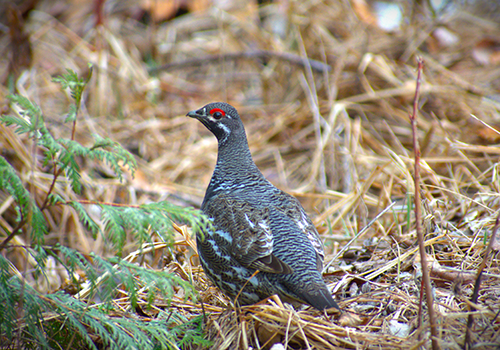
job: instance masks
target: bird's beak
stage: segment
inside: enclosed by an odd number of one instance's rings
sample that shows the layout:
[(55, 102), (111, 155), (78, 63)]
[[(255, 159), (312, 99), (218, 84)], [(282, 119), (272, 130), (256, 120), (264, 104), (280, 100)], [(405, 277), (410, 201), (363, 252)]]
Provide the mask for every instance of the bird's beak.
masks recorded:
[(203, 109), (195, 110), (188, 112), (187, 115), (188, 116), (192, 118), (200, 119), (201, 118), (206, 117), (206, 112), (204, 108)]
[(196, 110), (194, 110), (189, 112), (185, 115), (192, 118), (196, 118), (200, 116), (197, 114)]

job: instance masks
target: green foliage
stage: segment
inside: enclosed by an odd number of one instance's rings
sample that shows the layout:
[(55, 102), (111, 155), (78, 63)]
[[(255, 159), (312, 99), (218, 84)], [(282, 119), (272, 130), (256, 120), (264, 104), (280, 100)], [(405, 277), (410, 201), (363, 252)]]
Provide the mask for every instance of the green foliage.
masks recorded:
[[(19, 116), (2, 116), (0, 120), (7, 125), (14, 125), (18, 134), (27, 133), (36, 140), (37, 145), (43, 150), (45, 156), (44, 165), (51, 165), (64, 171), (68, 179), (72, 183), (72, 188), (77, 194), (81, 194), (82, 186), (80, 176), (80, 169), (76, 158), (81, 157), (96, 160), (104, 161), (109, 164), (121, 182), (123, 178), (123, 171), (121, 165), (127, 166), (133, 175), (137, 167), (137, 163), (132, 155), (117, 143), (107, 138), (103, 138), (98, 135), (94, 135), (94, 145), (86, 147), (71, 139), (55, 139), (45, 125), (41, 109), (26, 98), (19, 95), (10, 96), (13, 103), (18, 105), (20, 109)], [(74, 72), (69, 70), (65, 76), (53, 79), (62, 84), (64, 88), (69, 87), (71, 91), (71, 96), (75, 98), (76, 104), (71, 106), (66, 121), (76, 121), (76, 116), (86, 82), (78, 78)]]
[(29, 228), (32, 240), (38, 243), (42, 243), (44, 235), (47, 231), (47, 225), (44, 217), (39, 207), (38, 207), (28, 191), (24, 187), (23, 183), (12, 166), (4, 158), (0, 156), (0, 190), (3, 190), (9, 193), (15, 200), (17, 204), (16, 210), (18, 214), (17, 221), (19, 229), (23, 225)]
[[(67, 348), (75, 348), (77, 344), (92, 349), (102, 348), (95, 343), (90, 334), (98, 335), (106, 349), (175, 349), (181, 346), (190, 344), (197, 345), (209, 345), (210, 343), (202, 338), (201, 321), (203, 320), (199, 317), (189, 321), (176, 314), (174, 317), (161, 317), (145, 322), (133, 314), (129, 314), (125, 317), (111, 317), (99, 309), (62, 292), (58, 292), (44, 296), (27, 284), (23, 284), (17, 276), (6, 279), (5, 272), (6, 259), (0, 256), (0, 302), (15, 305), (22, 301), (24, 308), (24, 315), (23, 319), (25, 326), (19, 329), (21, 336), (27, 347), (31, 344), (37, 344), (36, 348), (42, 348), (49, 349), (58, 347)], [(12, 340), (16, 324), (16, 308), (0, 308), (2, 334)], [(48, 318), (47, 310), (54, 314)], [(137, 269), (137, 265), (129, 268)], [(72, 329), (73, 333), (66, 331)], [(143, 269), (146, 275), (147, 270)]]
[[(183, 208), (175, 206), (167, 202), (159, 202), (155, 203), (152, 203), (141, 205), (141, 208), (152, 214), (156, 212), (159, 212), (170, 220), (185, 223), (192, 227), (195, 234), (199, 234), (203, 235), (203, 231), (207, 229), (213, 229), (210, 221), (196, 209), (190, 208)], [(153, 228), (155, 230), (163, 230), (165, 226), (164, 222), (159, 221)]]
[(191, 226), (195, 232), (201, 232), (208, 227), (210, 227), (210, 222), (199, 211), (192, 208), (182, 208), (164, 201), (162, 202), (144, 204), (134, 208), (125, 206), (115, 206), (100, 204), (102, 218), (106, 229), (112, 242), (120, 252), (123, 247), (128, 231), (134, 232), (136, 241), (140, 244), (147, 242), (151, 242), (151, 232), (157, 232), (167, 243), (170, 239), (169, 232), (173, 222), (178, 222), (185, 223)]
[[(94, 221), (88, 213), (84, 206), (80, 203), (76, 201), (71, 201), (66, 203), (75, 210), (84, 226), (92, 233), (92, 237), (95, 239), (97, 235), (100, 231), (99, 225)], [(53, 194), (50, 198), (54, 206), (59, 203), (65, 203), (65, 202), (59, 195)]]
[[(9, 272), (10, 266), (10, 262), (5, 259), (1, 254), (0, 257), (0, 305), (15, 305), (18, 300), (18, 296), (10, 292), (9, 280), (10, 276)], [(16, 309), (12, 307), (0, 307), (0, 334), (12, 340), (15, 327), (17, 322), (16, 319)]]
[(202, 337), (203, 314), (188, 321), (183, 315), (179, 314), (175, 314), (172, 318), (171, 316), (172, 322), (178, 323), (178, 326), (172, 328), (172, 332), (176, 334), (176, 337), (180, 340), (178, 344), (181, 347), (191, 344), (206, 347), (210, 346), (211, 342)]
[(53, 81), (61, 84), (63, 90), (70, 88), (71, 97), (75, 100), (75, 104), (71, 106), (67, 117), (64, 122), (75, 121), (77, 116), (78, 110), (79, 109), (83, 92), (87, 84), (90, 80), (93, 72), (93, 67), (89, 64), (89, 73), (86, 79), (79, 78), (75, 72), (67, 68), (67, 74), (63, 75), (64, 76), (54, 78)]
[[(125, 166), (133, 174), (137, 166), (134, 157), (116, 142), (94, 134), (94, 143), (87, 147), (73, 140), (80, 106), (85, 88), (91, 76), (92, 68), (87, 78), (80, 78), (70, 69), (66, 74), (53, 80), (69, 91), (74, 102), (69, 108), (64, 122), (72, 123), (71, 137), (56, 139), (45, 124), (41, 108), (25, 97), (17, 95), (9, 97), (18, 110), (16, 115), (4, 115), (0, 119), (4, 124), (13, 126), (18, 134), (27, 134), (41, 152), (35, 152), (31, 157), (38, 157), (35, 166), (42, 165), (52, 182), (45, 198), (25, 185), (18, 171), (4, 158), (0, 156), (0, 189), (14, 198), (13, 208), (17, 214), (16, 226), (0, 243), (0, 347), (43, 348), (175, 349), (192, 345), (210, 345), (203, 337), (201, 317), (190, 321), (173, 312), (163, 319), (162, 312), (155, 318), (145, 321), (132, 311), (137, 308), (148, 307), (161, 295), (169, 302), (177, 288), (184, 288), (186, 298), (196, 296), (191, 284), (170, 272), (152, 270), (120, 258), (128, 236), (132, 234), (139, 249), (145, 243), (152, 243), (151, 233), (159, 234), (165, 242), (171, 242), (172, 222), (189, 223), (197, 233), (211, 225), (200, 212), (191, 208), (181, 208), (166, 202), (146, 204), (135, 207), (100, 203), (86, 199), (65, 199), (61, 194), (72, 190), (71, 198), (80, 198), (86, 185), (82, 181), (80, 163), (81, 158), (108, 163), (118, 179), (123, 180)], [(77, 215), (82, 225), (94, 239), (101, 235), (114, 249), (116, 256), (105, 258), (95, 255), (85, 256), (76, 250), (61, 244), (50, 246), (43, 245), (50, 227), (46, 215), (48, 210), (58, 206), (69, 206)], [(71, 286), (90, 291), (79, 299), (62, 291), (44, 295), (18, 273), (13, 261), (8, 260), (9, 254), (3, 254), (12, 239), (20, 233), (30, 233), (26, 236), (30, 241), (22, 248), (35, 262), (32, 274), (46, 279), (48, 258), (66, 270)], [(127, 294), (131, 310), (125, 314), (112, 301), (117, 295), (117, 290)], [(102, 227), (89, 213), (89, 207), (100, 209)], [(139, 297), (146, 295), (147, 305), (139, 304)], [(79, 274), (85, 276), (84, 282), (78, 279)], [(56, 193), (55, 188), (65, 189)]]

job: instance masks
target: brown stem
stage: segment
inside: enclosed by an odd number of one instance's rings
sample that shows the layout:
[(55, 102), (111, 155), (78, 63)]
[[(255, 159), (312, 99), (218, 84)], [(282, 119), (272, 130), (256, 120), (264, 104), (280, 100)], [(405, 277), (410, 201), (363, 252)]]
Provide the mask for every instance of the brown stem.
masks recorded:
[(25, 224), (26, 223), (26, 219), (22, 219), (15, 228), (9, 235), (9, 236), (4, 239), (0, 244), (0, 251), (1, 251), (5, 248), (9, 241), (13, 239), (13, 238), (21, 229)]
[(414, 185), (415, 187), (414, 200), (416, 227), (422, 271), (422, 277), (424, 286), (429, 317), (431, 336), (432, 349), (435, 350), (439, 349), (436, 323), (433, 305), (433, 300), (430, 280), (425, 249), (424, 234), (423, 236), (422, 222), (420, 188), (420, 151), (417, 134), (417, 119), (418, 103), (421, 81), (421, 77), (424, 63), (422, 58), (418, 56), (418, 69), (416, 87), (413, 105), (413, 110), (410, 116), (413, 138), (413, 147), (415, 156), (414, 169)]
[(103, 24), (104, 20), (104, 8), (105, 0), (95, 0), (94, 3), (94, 11), (96, 19), (95, 25), (96, 27)]
[(53, 175), (53, 179), (44, 201), (41, 207), (40, 208), (41, 211), (45, 210), (47, 208), (49, 197), (53, 190), (55, 186), (57, 179), (62, 172), (62, 168), (60, 168), (58, 169), (56, 164), (54, 161), (54, 168)]
[[(478, 269), (475, 284), (473, 293), (471, 297), (471, 303), (476, 305), (481, 282), (481, 277), (490, 253), (492, 251), (492, 247), (496, 239), (496, 234), (499, 228), (500, 224), (500, 213), (497, 217), (496, 222), (482, 261)], [(477, 309), (471, 305), (470, 308), (471, 313), (469, 313), (463, 349), (470, 349), (472, 344), (471, 341), (471, 330), (474, 318), (472, 312)]]
[(310, 65), (311, 69), (322, 72), (331, 70), (330, 66), (322, 62), (316, 60), (303, 58), (302, 56), (290, 53), (280, 52), (276, 52), (265, 50), (251, 50), (253, 51), (248, 51), (222, 54), (216, 55), (205, 56), (180, 62), (169, 63), (150, 69), (149, 73), (155, 73), (162, 70), (168, 70), (172, 68), (178, 68), (196, 66), (212, 62), (218, 62), (222, 60), (233, 60), (249, 58), (261, 59), (272, 58), (276, 58), (297, 65), (304, 67)]

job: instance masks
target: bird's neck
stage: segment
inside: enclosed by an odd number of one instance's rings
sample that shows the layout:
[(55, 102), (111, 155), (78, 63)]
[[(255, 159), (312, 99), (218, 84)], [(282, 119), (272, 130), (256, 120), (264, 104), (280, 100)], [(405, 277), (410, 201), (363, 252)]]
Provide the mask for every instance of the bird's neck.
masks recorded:
[(231, 142), (218, 143), (218, 154), (216, 166), (207, 190), (205, 200), (209, 197), (218, 193), (223, 192), (234, 191), (242, 188), (249, 183), (250, 178), (253, 178), (253, 181), (262, 179), (262, 182), (267, 182), (253, 161), (246, 138), (240, 135), (237, 140), (233, 140), (227, 139)]
[(238, 170), (243, 171), (243, 170), (256, 168), (250, 152), (245, 131), (243, 128), (236, 131), (233, 130), (228, 136), (222, 139), (218, 139), (218, 154), (216, 166), (216, 171), (221, 171), (221, 172)]
[(257, 172), (260, 173), (252, 158), (251, 154), (245, 134), (235, 135), (233, 140), (230, 136), (227, 142), (219, 142), (218, 147), (218, 154), (216, 166), (214, 172), (214, 176), (217, 175), (220, 180), (226, 181), (234, 179), (237, 180), (240, 176), (244, 176), (250, 172), (253, 173)]

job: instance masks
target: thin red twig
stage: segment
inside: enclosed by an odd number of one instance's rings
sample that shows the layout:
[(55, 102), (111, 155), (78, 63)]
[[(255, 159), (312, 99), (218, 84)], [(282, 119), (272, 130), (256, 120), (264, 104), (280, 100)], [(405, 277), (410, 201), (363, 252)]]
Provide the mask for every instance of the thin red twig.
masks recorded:
[(423, 59), (418, 56), (418, 70), (415, 94), (413, 104), (413, 110), (410, 116), (413, 138), (413, 147), (415, 156), (414, 169), (414, 185), (415, 187), (414, 200), (416, 227), (422, 271), (422, 276), (429, 316), (431, 336), (432, 349), (435, 350), (439, 349), (438, 340), (437, 329), (433, 304), (432, 292), (426, 255), (424, 238), (422, 226), (422, 221), (420, 191), (420, 149), (417, 134), (417, 119), (418, 103), (421, 81), (423, 66)]

